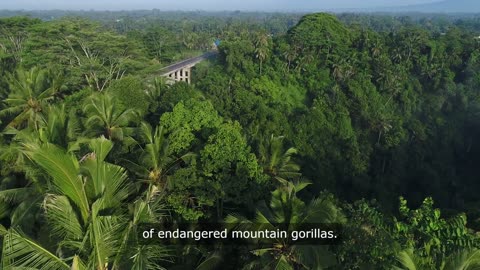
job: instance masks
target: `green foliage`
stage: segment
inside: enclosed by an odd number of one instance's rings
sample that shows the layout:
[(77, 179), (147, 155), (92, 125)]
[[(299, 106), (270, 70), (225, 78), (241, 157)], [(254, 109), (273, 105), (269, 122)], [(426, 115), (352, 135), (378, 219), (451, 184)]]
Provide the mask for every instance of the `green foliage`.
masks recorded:
[(172, 111), (175, 105), (182, 101), (186, 102), (190, 99), (203, 99), (203, 98), (200, 92), (190, 85), (185, 83), (176, 83), (176, 84), (163, 88), (157, 100), (158, 104), (156, 108), (151, 108), (160, 113), (168, 112)]
[[(289, 231), (296, 230), (301, 230), (303, 225), (307, 224), (332, 223), (345, 223), (345, 218), (341, 210), (336, 204), (335, 199), (329, 194), (324, 193), (307, 204), (297, 197), (297, 193), (306, 187), (309, 183), (289, 183), (288, 185), (275, 190), (267, 206), (264, 202), (258, 206), (254, 219), (249, 220), (244, 217), (236, 215), (229, 215), (225, 220), (227, 224), (233, 228), (252, 231), (261, 230), (273, 230), (280, 229)], [(251, 251), (256, 257), (251, 262), (247, 263), (244, 269), (256, 269), (270, 266), (274, 266), (273, 269), (294, 269), (301, 267), (308, 269), (325, 269), (336, 264), (335, 257), (326, 246), (298, 245), (288, 240), (282, 239), (276, 239), (274, 243), (261, 245), (256, 249)]]
[(397, 260), (404, 267), (398, 269), (441, 269), (447, 264), (453, 264), (452, 259), (455, 255), (470, 257), (464, 252), (477, 248), (480, 243), (478, 238), (466, 225), (466, 218), (464, 214), (443, 219), (439, 209), (433, 208), (433, 200), (429, 198), (425, 199), (423, 204), (418, 209), (412, 210), (408, 207), (405, 199), (400, 198), (399, 217), (387, 218), (376, 209), (364, 201), (357, 202), (354, 207), (348, 209), (350, 222), (347, 226), (345, 243), (340, 249), (341, 257), (349, 267), (363, 269), (383, 269), (395, 265)]
[[(132, 193), (131, 185), (127, 181), (127, 174), (122, 167), (105, 162), (106, 157), (112, 149), (114, 143), (104, 138), (98, 138), (89, 142), (89, 146), (92, 151), (87, 158), (80, 162), (72, 155), (49, 143), (41, 145), (29, 144), (25, 145), (25, 153), (44, 170), (49, 182), (43, 205), (47, 222), (51, 229), (48, 234), (59, 241), (63, 253), (72, 254), (81, 254), (83, 261), (77, 256), (72, 263), (78, 266), (83, 264), (92, 269), (101, 269), (106, 265), (115, 265), (124, 260), (122, 255), (130, 254), (137, 258), (153, 253), (138, 254), (136, 250), (125, 250), (126, 241), (135, 241), (136, 237), (133, 229), (141, 222), (152, 222), (151, 216), (158, 216), (158, 210), (144, 211), (146, 207), (155, 207), (155, 191), (151, 188), (145, 193), (146, 201), (139, 200), (136, 210), (141, 212), (133, 214), (133, 221), (129, 220), (129, 214), (122, 207)], [(44, 269), (68, 269), (64, 259), (60, 258), (44, 249), (37, 243), (20, 234), (13, 227), (4, 233), (6, 242), (4, 242), (3, 263), (4, 268), (21, 267)], [(165, 250), (159, 249), (156, 253), (162, 258), (165, 254)], [(123, 262), (124, 265), (133, 262)]]
[(334, 15), (323, 13), (305, 15), (296, 26), (289, 30), (289, 38), (294, 45), (311, 53), (315, 52), (319, 53), (324, 57), (326, 61), (328, 61), (331, 53), (336, 60), (340, 60), (338, 57), (342, 55), (351, 43), (351, 35), (349, 31)]
[(445, 270), (456, 269), (469, 270), (478, 269), (480, 266), (480, 255), (479, 251), (475, 249), (471, 250), (466, 249), (459, 252), (454, 253), (447, 257), (442, 263), (441, 268), (432, 267), (432, 265), (428, 264), (428, 260), (427, 260), (414, 254), (414, 250), (410, 249), (400, 252), (397, 256), (398, 263), (401, 267), (394, 266), (393, 269), (396, 270), (400, 270), (405, 269), (405, 270), (428, 269), (436, 269)]
[(314, 176), (324, 182), (319, 184), (325, 187), (332, 188), (331, 184), (334, 180), (330, 178), (335, 175), (334, 171), (340, 166), (342, 171), (343, 177), (357, 175), (365, 171), (367, 166), (367, 161), (364, 153), (360, 152), (360, 145), (358, 136), (355, 131), (350, 114), (347, 108), (341, 105), (342, 100), (346, 97), (339, 93), (338, 101), (318, 98), (314, 102), (308, 113), (297, 120), (296, 131), (294, 142), (301, 155), (313, 161), (315, 167), (323, 169), (319, 172), (320, 176)]
[(378, 210), (378, 206), (374, 206), (364, 200), (358, 201), (351, 205), (347, 205), (345, 211), (349, 222), (345, 224), (343, 242), (338, 248), (338, 254), (340, 264), (349, 269), (387, 269), (395, 263), (395, 257), (402, 248), (400, 244), (396, 242), (395, 236), (391, 232), (392, 226), (388, 216), (386, 216)]
[(0, 233), (4, 238), (4, 248), (2, 251), (2, 269), (15, 269), (27, 267), (37, 269), (53, 269), (58, 270), (62, 269), (66, 270), (70, 267), (62, 260), (30, 239), (27, 238), (16, 231), (12, 229), (8, 231), (2, 231)]
[(257, 162), (255, 155), (251, 153), (245, 139), (241, 133), (241, 126), (237, 123), (224, 123), (218, 127), (217, 132), (209, 137), (208, 142), (200, 153), (200, 158), (204, 176), (211, 180), (216, 194), (216, 198), (224, 200), (225, 202), (244, 203), (251, 202), (257, 195), (258, 184), (264, 182), (265, 178), (260, 167)]
[(222, 121), (217, 112), (209, 101), (198, 101), (191, 99), (184, 102), (177, 103), (172, 112), (163, 114), (160, 120), (170, 134), (169, 139), (170, 145), (172, 152), (177, 153), (191, 148), (196, 138), (195, 134), (200, 132), (203, 129), (211, 129), (219, 126)]
[(102, 135), (106, 136), (107, 138), (121, 141), (128, 135), (129, 131), (128, 127), (138, 116), (137, 112), (133, 109), (123, 107), (111, 94), (95, 94), (86, 100), (83, 110), (87, 117), (85, 124), (88, 133), (95, 136)]
[(255, 72), (252, 57), (253, 59), (255, 49), (253, 44), (247, 40), (239, 40), (237, 41), (223, 42), (219, 49), (221, 57), (225, 64), (228, 72), (235, 73), (239, 71), (247, 75), (253, 75)]
[(174, 39), (174, 34), (168, 30), (162, 27), (153, 27), (146, 30), (142, 37), (142, 40), (148, 52), (150, 57), (155, 57), (158, 61), (163, 62), (169, 62), (172, 60), (173, 56), (172, 52), (175, 46)]
[(446, 219), (441, 218), (440, 209), (433, 209), (433, 200), (430, 198), (425, 199), (422, 205), (417, 210), (410, 210), (405, 199), (401, 198), (399, 210), (401, 217), (405, 221), (400, 221), (394, 220), (395, 233), (409, 240), (402, 244), (417, 248), (419, 256), (427, 257), (431, 260), (430, 264), (435, 265), (435, 262), (441, 262), (445, 259), (446, 255), (465, 249), (477, 248), (480, 243), (475, 235), (473, 235), (466, 226), (467, 222), (467, 217), (463, 214)]
[(276, 138), (272, 133), (271, 137), (266, 139), (260, 146), (260, 155), (259, 159), (263, 167), (264, 173), (268, 175), (273, 179), (277, 181), (282, 184), (286, 184), (287, 181), (291, 179), (296, 179), (301, 176), (300, 167), (291, 159), (298, 151), (294, 148), (288, 148), (284, 153), (284, 137), (280, 136)]
[[(476, 17), (397, 16), (342, 14), (300, 14), (224, 13), (166, 13), (155, 10), (131, 12), (72, 12), (95, 19), (75, 18), (50, 19), (67, 14), (63, 12), (32, 12), (32, 16), (41, 16), (45, 21), (21, 17), (0, 19), (0, 121), (0, 230), (2, 269), (189, 269), (226, 268), (265, 269), (478, 269), (479, 187), (478, 177), (480, 122), (480, 53)], [(249, 247), (205, 246), (190, 245), (173, 248), (144, 244), (139, 233), (142, 223), (223, 222), (229, 212), (239, 213), (226, 219), (245, 226), (259, 220), (274, 227), (279, 221), (293, 228), (305, 221), (344, 222), (343, 245), (329, 247), (297, 246), (291, 243)], [(193, 69), (193, 83), (168, 85), (158, 74), (159, 67), (211, 50), (213, 40), (221, 39), (218, 56)], [(304, 178), (312, 180), (312, 186), (299, 182)], [(402, 195), (399, 209), (394, 199)]]
[(29, 127), (38, 128), (38, 122), (40, 121), (41, 115), (47, 104), (53, 100), (54, 96), (61, 88), (61, 83), (59, 78), (53, 78), (49, 76), (48, 71), (35, 68), (30, 69), (32, 70), (27, 71), (20, 69), (16, 71), (15, 75), (11, 75), (9, 78), (9, 84), (10, 92), (5, 100), (4, 100), (6, 108), (0, 111), (0, 116), (7, 117), (10, 127), (23, 127), (26, 121)]
[(265, 98), (265, 103), (274, 106), (281, 106), (290, 111), (303, 106), (305, 97), (305, 91), (292, 85), (282, 85), (278, 83), (280, 80), (269, 78), (263, 76), (262, 78), (256, 79), (251, 82), (251, 87), (255, 92), (258, 96)]
[(149, 105), (149, 101), (144, 91), (142, 83), (140, 79), (136, 77), (129, 76), (115, 81), (105, 90), (110, 94), (119, 101), (119, 102), (125, 109), (129, 108), (137, 111), (143, 113), (147, 111)]

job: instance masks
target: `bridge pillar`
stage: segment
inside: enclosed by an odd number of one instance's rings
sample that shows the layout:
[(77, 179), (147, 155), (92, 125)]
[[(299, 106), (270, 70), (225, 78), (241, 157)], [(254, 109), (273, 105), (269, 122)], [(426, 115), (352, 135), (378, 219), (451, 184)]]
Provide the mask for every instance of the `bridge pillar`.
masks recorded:
[(182, 68), (180, 71), (180, 75), (179, 80), (182, 81), (189, 83), (190, 83), (191, 69), (190, 67), (185, 67), (187, 68)]
[(199, 56), (185, 60), (179, 62), (163, 68), (160, 71), (160, 75), (167, 78), (167, 83), (172, 84), (178, 81), (182, 81), (186, 82), (190, 84), (192, 80), (191, 69), (193, 67), (204, 60), (211, 58), (218, 53), (215, 51), (211, 51)]
[(182, 81), (187, 83), (190, 84), (191, 82), (191, 72), (192, 66), (188, 66), (175, 70), (170, 72), (170, 73), (163, 75), (163, 76), (167, 77), (170, 84), (176, 82)]

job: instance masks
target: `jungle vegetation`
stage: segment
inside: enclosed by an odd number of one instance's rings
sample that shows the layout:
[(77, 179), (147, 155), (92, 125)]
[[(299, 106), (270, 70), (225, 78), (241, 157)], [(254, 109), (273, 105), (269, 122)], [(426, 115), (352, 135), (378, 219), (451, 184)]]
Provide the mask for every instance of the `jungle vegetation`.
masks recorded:
[[(480, 269), (480, 200), (479, 191), (480, 138), (480, 64), (479, 17), (411, 16), (340, 14), (244, 14), (240, 12), (220, 14), (174, 13), (152, 13), (99, 15), (94, 12), (59, 18), (10, 16), (0, 19), (0, 257), (2, 269), (296, 269)], [(141, 224), (168, 222), (250, 222), (260, 218), (272, 226), (279, 223), (296, 225), (301, 222), (342, 223), (342, 243), (330, 246), (300, 246), (290, 243), (250, 247), (144, 245), (137, 234)], [(162, 66), (210, 50), (215, 39), (221, 39), (216, 58), (195, 66), (193, 84), (168, 84), (157, 72)]]

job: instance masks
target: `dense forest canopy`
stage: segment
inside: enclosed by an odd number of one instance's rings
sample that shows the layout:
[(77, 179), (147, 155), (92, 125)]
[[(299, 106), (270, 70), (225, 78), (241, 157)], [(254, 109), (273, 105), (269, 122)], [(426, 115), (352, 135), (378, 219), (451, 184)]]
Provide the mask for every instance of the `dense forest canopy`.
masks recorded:
[[(72, 15), (64, 12), (35, 12), (31, 18), (2, 10), (0, 24), (0, 218), (1, 264), (4, 269), (423, 269), (477, 269), (480, 265), (480, 206), (478, 166), (480, 159), (480, 46), (479, 16), (356, 14), (295, 14), (166, 12), (77, 12)], [(251, 223), (261, 220), (273, 228), (279, 224), (338, 223), (343, 225), (341, 244), (328, 246), (302, 246), (289, 242), (258, 246), (178, 246), (146, 245), (140, 241), (138, 231), (142, 224), (169, 222), (198, 224), (204, 222)], [(169, 84), (159, 73), (161, 67), (210, 50), (215, 40), (220, 40), (217, 57), (194, 67), (193, 82)]]

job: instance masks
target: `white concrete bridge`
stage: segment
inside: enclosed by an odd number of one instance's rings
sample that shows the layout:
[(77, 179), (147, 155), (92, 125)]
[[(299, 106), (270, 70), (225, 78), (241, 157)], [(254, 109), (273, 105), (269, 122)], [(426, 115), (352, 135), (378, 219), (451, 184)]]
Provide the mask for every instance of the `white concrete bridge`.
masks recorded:
[(201, 62), (216, 55), (217, 53), (216, 51), (212, 51), (204, 54), (200, 56), (184, 60), (165, 67), (160, 70), (160, 75), (167, 78), (167, 83), (174, 83), (180, 81), (186, 82), (187, 83), (191, 83), (191, 71), (192, 67)]

